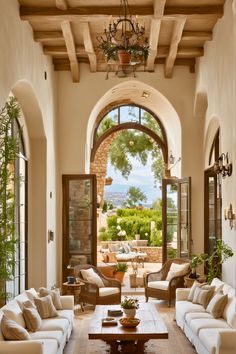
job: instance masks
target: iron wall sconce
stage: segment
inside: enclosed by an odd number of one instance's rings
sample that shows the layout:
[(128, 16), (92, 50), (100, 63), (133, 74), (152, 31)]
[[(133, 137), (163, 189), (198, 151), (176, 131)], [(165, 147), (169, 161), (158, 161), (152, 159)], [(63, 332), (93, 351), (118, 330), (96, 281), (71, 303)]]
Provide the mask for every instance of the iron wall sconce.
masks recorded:
[(229, 220), (229, 224), (231, 229), (233, 228), (233, 220), (235, 220), (235, 214), (232, 207), (232, 205), (230, 202), (229, 208), (224, 209), (224, 216), (225, 220)]
[(224, 178), (227, 176), (231, 176), (232, 172), (232, 163), (229, 163), (228, 152), (225, 154), (226, 153), (222, 153), (214, 164), (214, 170), (217, 174), (221, 174), (223, 179)]
[(48, 244), (50, 241), (54, 241), (54, 232), (52, 230), (48, 230)]

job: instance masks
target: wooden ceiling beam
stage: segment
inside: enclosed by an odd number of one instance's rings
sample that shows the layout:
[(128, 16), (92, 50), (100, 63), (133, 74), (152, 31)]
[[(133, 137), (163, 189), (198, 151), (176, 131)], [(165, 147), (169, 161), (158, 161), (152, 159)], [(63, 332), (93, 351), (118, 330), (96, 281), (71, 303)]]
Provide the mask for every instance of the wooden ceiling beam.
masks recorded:
[(187, 41), (192, 41), (197, 40), (208, 41), (212, 40), (212, 31), (183, 31), (182, 40)]
[(150, 71), (154, 71), (154, 66), (155, 60), (157, 53), (157, 49), (161, 24), (161, 19), (164, 13), (164, 11), (166, 0), (154, 0), (153, 4), (154, 8), (154, 17), (151, 21), (150, 27), (149, 44), (149, 53), (147, 61), (147, 70)]
[[(178, 47), (177, 56), (178, 59), (178, 56), (185, 57), (185, 58), (190, 57), (188, 58), (198, 57), (202, 56), (204, 54), (204, 50), (203, 47)], [(159, 46), (158, 49), (157, 58), (165, 58), (168, 56), (169, 52), (169, 46)]]
[(80, 77), (79, 64), (77, 58), (75, 45), (74, 38), (72, 31), (71, 25), (69, 21), (62, 21), (61, 26), (66, 45), (68, 55), (70, 63), (71, 70), (73, 82), (79, 82)]
[(62, 31), (34, 31), (34, 40), (38, 42), (50, 41), (59, 40), (64, 40), (64, 39)]
[[(66, 46), (44, 46), (43, 48), (44, 54), (51, 55), (68, 55), (68, 50)], [(75, 48), (74, 48), (76, 56), (79, 55), (86, 55), (86, 52), (83, 46), (75, 46)]]
[(55, 0), (55, 4), (58, 9), (62, 10), (66, 10), (68, 7), (67, 1), (65, 0)]
[[(37, 22), (58, 21), (66, 20), (71, 21), (84, 21), (88, 19), (88, 17), (96, 17), (102, 19), (105, 17), (115, 16), (119, 16), (120, 12), (120, 6), (93, 6), (74, 8), (68, 8), (64, 10), (54, 7), (47, 8), (37, 7), (32, 7), (20, 6), (20, 16), (22, 20), (25, 20)], [(206, 6), (165, 6), (163, 17), (167, 16), (172, 16), (185, 15), (189, 17), (194, 16), (199, 19), (203, 18), (207, 18), (213, 16), (217, 18), (221, 17), (223, 14), (223, 5), (210, 5)], [(154, 10), (153, 6), (130, 6), (130, 11), (133, 15), (144, 16), (154, 16)]]
[(94, 49), (92, 41), (90, 32), (89, 23), (87, 22), (83, 24), (83, 34), (84, 44), (85, 50), (88, 55), (89, 60), (90, 64), (90, 71), (92, 72), (96, 72), (97, 70), (97, 58)]
[(183, 30), (185, 25), (186, 19), (184, 16), (183, 18), (179, 18), (175, 20), (173, 28), (172, 37), (171, 39), (169, 53), (166, 59), (165, 68), (165, 77), (169, 78), (172, 77), (172, 76), (174, 65), (175, 60), (177, 55), (179, 42), (181, 41)]

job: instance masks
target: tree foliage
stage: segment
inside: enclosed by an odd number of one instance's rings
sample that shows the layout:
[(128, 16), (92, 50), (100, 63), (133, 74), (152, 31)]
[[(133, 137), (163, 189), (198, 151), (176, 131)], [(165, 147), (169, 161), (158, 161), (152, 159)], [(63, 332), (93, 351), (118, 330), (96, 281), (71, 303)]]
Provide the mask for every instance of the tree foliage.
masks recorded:
[(141, 202), (143, 202), (147, 201), (147, 199), (146, 195), (142, 192), (140, 188), (132, 186), (128, 189), (128, 191), (126, 195), (126, 199), (124, 203), (124, 205), (125, 207), (134, 208), (138, 206)]

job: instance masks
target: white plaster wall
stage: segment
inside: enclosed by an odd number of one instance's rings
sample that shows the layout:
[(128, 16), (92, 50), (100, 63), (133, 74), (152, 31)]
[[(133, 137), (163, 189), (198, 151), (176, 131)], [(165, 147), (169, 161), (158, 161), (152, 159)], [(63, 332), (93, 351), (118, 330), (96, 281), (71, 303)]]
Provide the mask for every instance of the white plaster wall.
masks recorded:
[[(20, 20), (19, 13), (19, 6), (16, 0), (7, 1), (0, 0), (0, 79), (0, 107), (3, 106), (11, 90), (23, 79), (31, 88), (32, 95), (36, 97), (40, 108), (45, 137), (47, 140), (46, 152), (45, 170), (45, 177), (38, 183), (33, 185), (30, 189), (29, 201), (33, 199), (34, 205), (39, 208), (36, 198), (37, 193), (46, 200), (41, 204), (43, 216), (38, 221), (39, 225), (35, 224), (31, 226), (34, 234), (29, 234), (29, 242), (35, 250), (30, 256), (29, 263), (29, 286), (33, 285), (38, 286), (46, 285), (50, 286), (56, 282), (56, 242), (48, 245), (47, 240), (47, 229), (56, 230), (56, 211), (55, 207), (56, 175), (54, 127), (55, 113), (55, 76), (50, 58), (43, 55), (41, 45), (34, 42), (33, 37), (32, 30), (29, 24)], [(29, 171), (31, 175), (35, 175), (37, 171), (36, 161), (29, 161), (29, 165), (35, 170)], [(39, 144), (34, 146), (33, 156), (37, 150), (40, 149), (40, 140), (38, 140)], [(49, 201), (49, 191), (53, 191), (53, 199)], [(29, 134), (37, 135), (32, 129), (28, 129)], [(29, 118), (26, 113), (30, 113), (30, 109), (25, 113), (26, 123)], [(47, 80), (44, 79), (44, 71), (47, 71)], [(28, 107), (30, 107), (31, 101), (29, 96), (28, 101)], [(34, 196), (34, 190), (38, 191)], [(21, 92), (19, 87), (19, 97)], [(36, 238), (38, 241), (35, 245)]]
[[(235, 118), (236, 107), (236, 24), (235, 1), (228, 0), (225, 5), (224, 16), (215, 27), (213, 35), (213, 41), (209, 42), (205, 47), (205, 56), (199, 61), (199, 73), (197, 79), (197, 91), (205, 91), (208, 99), (208, 106), (204, 130), (205, 131), (204, 138), (205, 152), (209, 151), (210, 138), (207, 142), (206, 139), (212, 135), (210, 130), (214, 129), (215, 123), (211, 123), (212, 119), (219, 120), (221, 140), (221, 152), (229, 152), (229, 157), (233, 164), (233, 173), (231, 177), (227, 177), (223, 182), (223, 201), (222, 205), (223, 209), (231, 203), (236, 209), (236, 116)], [(223, 279), (236, 287), (236, 231), (235, 227), (231, 230), (229, 227), (229, 222), (222, 219), (222, 226), (223, 240), (233, 248), (235, 255), (223, 265)], [(205, 156), (205, 161), (207, 161), (208, 156)], [(208, 168), (206, 163), (205, 168)]]

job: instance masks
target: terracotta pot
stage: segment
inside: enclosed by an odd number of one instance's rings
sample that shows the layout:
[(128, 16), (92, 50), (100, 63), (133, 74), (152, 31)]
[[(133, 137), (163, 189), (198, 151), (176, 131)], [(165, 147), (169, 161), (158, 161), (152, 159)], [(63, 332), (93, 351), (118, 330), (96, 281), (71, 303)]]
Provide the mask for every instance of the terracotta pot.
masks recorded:
[(125, 273), (123, 272), (118, 272), (120, 271), (114, 273), (114, 278), (120, 281), (123, 286), (123, 281)]
[(119, 50), (118, 53), (119, 62), (122, 64), (129, 64), (131, 60), (131, 54), (129, 53), (124, 50)]

